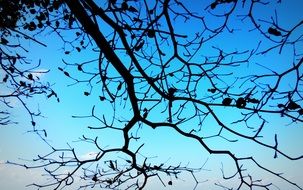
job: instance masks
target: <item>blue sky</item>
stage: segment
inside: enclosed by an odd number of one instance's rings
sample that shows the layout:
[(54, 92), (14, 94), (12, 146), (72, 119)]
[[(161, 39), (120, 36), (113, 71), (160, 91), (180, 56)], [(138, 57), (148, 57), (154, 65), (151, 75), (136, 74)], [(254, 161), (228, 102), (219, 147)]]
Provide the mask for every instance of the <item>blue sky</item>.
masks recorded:
[[(111, 122), (112, 106), (107, 102), (100, 102), (99, 97), (102, 93), (99, 83), (95, 85), (91, 96), (83, 96), (83, 91), (90, 91), (90, 87), (84, 84), (68, 86), (74, 82), (67, 78), (56, 68), (60, 67), (68, 70), (71, 75), (78, 75), (76, 68), (64, 66), (62, 59), (69, 63), (79, 63), (96, 58), (98, 54), (93, 52), (90, 47), (80, 53), (73, 52), (69, 55), (65, 55), (59, 38), (54, 34), (43, 33), (39, 38), (42, 42), (48, 44), (47, 49), (32, 42), (26, 42), (25, 46), (30, 50), (29, 57), (34, 63), (41, 59), (42, 63), (40, 69), (50, 69), (50, 72), (40, 77), (45, 82), (49, 81), (60, 98), (60, 104), (54, 99), (48, 99), (42, 96), (27, 100), (27, 104), (34, 109), (40, 108), (44, 117), (37, 118), (37, 128), (46, 129), (48, 134), (47, 141), (55, 147), (66, 148), (68, 143), (75, 147), (79, 154), (84, 158), (94, 154), (96, 150), (92, 146), (76, 141), (83, 135), (93, 138), (98, 136), (103, 147), (121, 146), (122, 133), (113, 130), (93, 131), (88, 129), (87, 126), (100, 126), (99, 122), (91, 118), (81, 119), (71, 117), (89, 115), (93, 106), (96, 105), (96, 113), (101, 117), (103, 113)], [(138, 126), (130, 132), (138, 133), (141, 138), (139, 141), (130, 143), (132, 148), (139, 147), (141, 143), (145, 143), (141, 153), (151, 158), (150, 163), (184, 164), (193, 167), (200, 167), (206, 162), (203, 170), (197, 174), (200, 181), (207, 181), (200, 184), (198, 188), (222, 189), (212, 185), (216, 182), (234, 185), (235, 181), (223, 181), (220, 169), (223, 163), (224, 171), (231, 175), (235, 168), (230, 158), (222, 155), (217, 156), (208, 154), (197, 142), (183, 137), (171, 129), (161, 128), (155, 130), (145, 126), (138, 130)], [(30, 119), (22, 107), (17, 102), (12, 115), (20, 124), (0, 127), (0, 159), (2, 163), (8, 160), (22, 163), (34, 158), (39, 154), (48, 153), (50, 149), (39, 137), (26, 131), (31, 130)], [(300, 173), (303, 168), (303, 161), (290, 161), (279, 155), (278, 159), (273, 159), (274, 151), (266, 149), (246, 140), (240, 140), (236, 143), (228, 143), (220, 137), (206, 140), (211, 148), (218, 149), (229, 149), (239, 156), (248, 156), (252, 154), (263, 164), (277, 172), (283, 172), (287, 178), (303, 186), (303, 182), (300, 178)], [(294, 123), (290, 125), (287, 119), (263, 114), (270, 121), (262, 133), (265, 137), (261, 141), (272, 145), (274, 141), (274, 135), (279, 134), (279, 146), (281, 150), (290, 155), (295, 157), (303, 154), (301, 137), (303, 133), (302, 123)], [(241, 51), (247, 49), (255, 48), (260, 37), (258, 31), (247, 32), (248, 20), (243, 23), (236, 17), (237, 21), (232, 22), (236, 29), (236, 35), (230, 34), (220, 35), (212, 41), (206, 43), (200, 51), (202, 55), (196, 57), (196, 62), (203, 61), (205, 56), (216, 55), (217, 51), (212, 46), (222, 48), (226, 51)], [(241, 65), (236, 71), (233, 68), (218, 72), (233, 72), (234, 76), (268, 72), (269, 71), (255, 64), (258, 63), (279, 72), (283, 71), (292, 64), (292, 52), (285, 50), (281, 55), (277, 55), (277, 50), (264, 56), (256, 56), (248, 63)], [(15, 166), (0, 164), (0, 188), (17, 190), (34, 181), (42, 181), (41, 170), (27, 170)], [(281, 9), (277, 7), (279, 24), (287, 29), (303, 19), (299, 8), (303, 7), (303, 0), (281, 1), (287, 5)], [(189, 189), (195, 185), (190, 175), (182, 174), (181, 181), (173, 180), (174, 186), (165, 188), (157, 180), (152, 180), (148, 185), (147, 189)], [(282, 189), (296, 189), (278, 180), (273, 176), (261, 171), (250, 163), (246, 163), (245, 167), (250, 168), (252, 173), (268, 182), (273, 181)], [(228, 126), (235, 119), (242, 113), (228, 108), (213, 108)], [(206, 136), (216, 134), (219, 128), (212, 119), (207, 119), (203, 126), (202, 135)], [(176, 31), (181, 34), (194, 34), (199, 27), (190, 23), (183, 23)], [(131, 118), (131, 110), (117, 104), (117, 114), (119, 118)], [(259, 8), (255, 13), (259, 19), (268, 19), (268, 15), (272, 14), (274, 9), (266, 10)], [(164, 116), (160, 112), (163, 107), (159, 107), (147, 118), (162, 121)], [(201, 5), (196, 0), (186, 4), (190, 9), (198, 11), (209, 4)], [(198, 127), (198, 121), (194, 120), (182, 125), (185, 131)], [(283, 88), (288, 88), (292, 86), (294, 77), (290, 75), (283, 82)], [(210, 92), (204, 91), (209, 87), (202, 84), (196, 89), (201, 91), (202, 96)], [(211, 26), (220, 23), (216, 17), (206, 19)], [(237, 130), (250, 132), (243, 125), (232, 125)], [(264, 39), (260, 48), (265, 48), (271, 44)], [(255, 127), (259, 125), (259, 121), (253, 120), (251, 125)], [(233, 139), (234, 135), (224, 132), (226, 137)], [(173, 70), (177, 69), (179, 62), (170, 67)], [(91, 64), (89, 70), (96, 70), (97, 66)], [(303, 27), (298, 30), (298, 35), (303, 33)], [(298, 51), (303, 53), (302, 47), (297, 47)], [(168, 52), (170, 47), (161, 46)], [(227, 77), (227, 83), (233, 79)], [(193, 110), (188, 109), (188, 115)], [(113, 122), (119, 125), (118, 121)], [(30, 187), (26, 189), (34, 189)]]

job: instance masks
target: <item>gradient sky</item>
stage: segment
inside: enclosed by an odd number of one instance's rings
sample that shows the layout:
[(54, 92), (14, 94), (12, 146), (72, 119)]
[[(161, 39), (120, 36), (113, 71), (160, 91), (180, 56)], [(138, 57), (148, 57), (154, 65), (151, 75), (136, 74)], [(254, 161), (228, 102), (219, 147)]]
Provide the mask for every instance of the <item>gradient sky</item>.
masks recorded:
[[(90, 146), (77, 142), (79, 136), (85, 135), (93, 138), (99, 135), (101, 146), (118, 146), (121, 142), (122, 134), (111, 130), (97, 131), (90, 131), (86, 126), (97, 126), (98, 122), (91, 119), (75, 119), (70, 116), (89, 115), (93, 106), (97, 104), (96, 113), (110, 115), (112, 109), (108, 103), (100, 104), (98, 95), (100, 88), (93, 88), (92, 96), (84, 97), (83, 91), (89, 91), (89, 87), (85, 85), (78, 85), (68, 86), (74, 82), (65, 77), (57, 68), (64, 67), (62, 59), (70, 63), (76, 63), (97, 58), (97, 54), (88, 49), (83, 51), (79, 54), (75, 52), (70, 55), (65, 55), (59, 38), (54, 34), (44, 34), (39, 37), (42, 42), (48, 44), (47, 49), (32, 42), (26, 42), (26, 46), (30, 51), (29, 58), (36, 64), (40, 58), (42, 61), (41, 70), (50, 69), (49, 73), (39, 76), (44, 82), (49, 81), (59, 96), (60, 104), (54, 99), (48, 99), (44, 96), (36, 97), (27, 101), (28, 105), (32, 108), (41, 110), (44, 117), (37, 118), (37, 128), (46, 129), (48, 134), (48, 142), (54, 146), (62, 148), (67, 147), (67, 142), (74, 146), (83, 158), (89, 157), (96, 150)], [(199, 185), (197, 189), (222, 189), (213, 185), (214, 182), (221, 182), (227, 185), (236, 181), (227, 182), (221, 179), (220, 169), (223, 163), (224, 170), (232, 172), (236, 169), (228, 157), (220, 155), (219, 156), (209, 155), (197, 142), (182, 137), (170, 129), (160, 128), (155, 130), (145, 127), (139, 131), (141, 139), (131, 146), (135, 147), (145, 142), (144, 148), (141, 153), (147, 156), (153, 157), (152, 162), (159, 163), (166, 162), (175, 164), (181, 162), (184, 166), (189, 162), (191, 167), (200, 167), (206, 162), (204, 169), (196, 175), (200, 181), (208, 180)], [(24, 186), (34, 181), (42, 181), (40, 170), (27, 170), (15, 166), (2, 164), (7, 160), (23, 163), (34, 158), (39, 154), (48, 153), (51, 149), (37, 135), (26, 132), (31, 130), (30, 118), (22, 107), (16, 102), (12, 116), (19, 124), (0, 127), (0, 176), (0, 189), (8, 189), (15, 190), (24, 189)], [(253, 154), (261, 163), (277, 172), (283, 172), (287, 178), (297, 183), (303, 187), (303, 182), (300, 177), (303, 167), (303, 160), (297, 161), (290, 161), (280, 157), (273, 159), (274, 151), (266, 149), (244, 140), (234, 143), (227, 143), (223, 139), (218, 138), (205, 141), (213, 148), (228, 149), (240, 156)], [(303, 154), (303, 143), (302, 139), (303, 129), (302, 123), (295, 123), (288, 126), (289, 121), (279, 117), (265, 116), (271, 124), (263, 130), (264, 142), (274, 144), (273, 137), (275, 133), (279, 134), (279, 141), (280, 149), (286, 153), (295, 157)], [(214, 50), (209, 47), (213, 46), (224, 48), (225, 51), (251, 49), (258, 44), (259, 34), (256, 30), (249, 33), (244, 30), (239, 30), (236, 35), (227, 34), (221, 35), (213, 41), (208, 43), (201, 51), (208, 55), (215, 54)], [(293, 60), (288, 51), (278, 56), (276, 52), (263, 56), (259, 56), (254, 58), (252, 63), (240, 67), (234, 74), (261, 73), (267, 71), (263, 68), (255, 65), (255, 63), (261, 63), (277, 71), (284, 71)], [(277, 7), (279, 24), (287, 29), (303, 19), (302, 11), (303, 1), (299, 0), (282, 1), (286, 6)], [(179, 181), (174, 180), (173, 186), (164, 188), (158, 180), (152, 180), (146, 189), (189, 189), (194, 187), (194, 182), (190, 175), (184, 174)], [(282, 182), (274, 177), (257, 169), (248, 162), (245, 166), (266, 182), (273, 181), (282, 189), (296, 189), (291, 186), (282, 186)], [(185, 23), (178, 28), (178, 32), (184, 34), (192, 34), (196, 32), (197, 26), (189, 26)], [(195, 1), (188, 1), (186, 5), (192, 10), (198, 11), (205, 8), (209, 3), (201, 4)], [(268, 19), (268, 15), (271, 15), (274, 9), (268, 10), (258, 9), (255, 13), (259, 19)], [(208, 123), (207, 134), (215, 134), (219, 127), (211, 124), (211, 119)], [(226, 124), (240, 113), (233, 112), (225, 119)], [(285, 82), (285, 87), (292, 84), (293, 77), (289, 76)], [(220, 22), (214, 18), (208, 18), (210, 26)], [(123, 110), (117, 113), (126, 117), (130, 115)], [(198, 124), (193, 122), (186, 124), (189, 128)], [(234, 25), (241, 27), (238, 17)], [(76, 74), (75, 70), (68, 68), (71, 75)], [(230, 112), (226, 109), (219, 113), (225, 114)], [(152, 115), (148, 117), (157, 119), (158, 115)], [(302, 47), (298, 47), (299, 52), (303, 52)], [(302, 26), (298, 33), (303, 34)], [(226, 134), (231, 138), (235, 136)], [(262, 47), (269, 45), (265, 43)], [(25, 189), (35, 189), (29, 187)]]

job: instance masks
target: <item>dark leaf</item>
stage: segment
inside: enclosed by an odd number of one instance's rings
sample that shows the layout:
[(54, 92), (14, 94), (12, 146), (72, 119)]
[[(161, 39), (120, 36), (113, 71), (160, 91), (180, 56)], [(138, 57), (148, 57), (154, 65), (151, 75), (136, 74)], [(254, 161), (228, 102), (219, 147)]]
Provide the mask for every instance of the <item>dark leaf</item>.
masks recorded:
[(64, 75), (67, 75), (65, 76), (70, 77), (69, 73), (66, 71), (64, 71)]
[(210, 5), (211, 9), (215, 9), (217, 5), (217, 2), (214, 2)]
[(291, 110), (295, 110), (301, 108), (300, 105), (299, 105), (293, 101), (290, 101), (288, 105), (287, 106), (288, 109)]
[(178, 89), (173, 88), (169, 88), (168, 91), (169, 96), (173, 96), (174, 94), (177, 90)]
[(42, 27), (43, 29), (43, 24), (42, 23), (38, 23), (37, 27), (41, 29)]
[(3, 79), (3, 82), (7, 82), (9, 75), (8, 77), (7, 73)]
[(146, 119), (148, 115), (148, 111), (146, 110), (143, 115), (143, 118)]
[(33, 121), (31, 122), (32, 126), (35, 126), (37, 124)]
[(15, 70), (14, 67), (11, 66), (7, 69), (12, 73), (14, 73)]
[(60, 26), (60, 22), (57, 20), (55, 23), (56, 28), (58, 28)]
[(105, 99), (105, 97), (101, 96), (99, 96), (99, 99), (102, 101), (106, 100)]
[(57, 96), (57, 94), (53, 91), (52, 90), (51, 94), (50, 94), (46, 97), (49, 98), (54, 95), (56, 98)]
[(167, 55), (159, 49), (159, 54), (163, 56)]
[(85, 96), (89, 96), (90, 94), (90, 93), (85, 91), (84, 94)]
[(31, 73), (29, 74), (28, 75), (29, 80), (33, 80), (33, 76)]
[(65, 14), (63, 18), (64, 20), (68, 20), (69, 19), (69, 15), (67, 14)]
[(29, 23), (28, 29), (29, 31), (33, 31), (36, 30), (37, 27), (35, 23), (33, 21)]
[(83, 65), (78, 65), (77, 68), (79, 71), (83, 71), (82, 66)]
[(46, 130), (43, 130), (45, 138), (46, 136), (47, 138), (47, 134)]
[(79, 52), (82, 50), (78, 47), (76, 47), (76, 50)]
[(251, 103), (257, 104), (261, 102), (257, 99), (253, 98), (251, 98), (253, 99), (249, 98), (246, 100)]
[(128, 11), (132, 12), (135, 13), (133, 12), (138, 12), (138, 10), (132, 6), (129, 6)]
[(121, 5), (121, 9), (125, 11), (128, 9), (128, 5), (127, 2), (124, 1)]
[(147, 31), (147, 35), (150, 39), (151, 38), (155, 37), (155, 30), (149, 30)]
[(55, 94), (52, 93), (48, 95), (47, 94), (47, 98), (49, 98)]
[(97, 174), (95, 174), (92, 179), (95, 183), (96, 182), (98, 181)]
[(36, 10), (34, 9), (30, 9), (30, 13), (33, 14), (37, 13), (36, 12)]
[(281, 36), (281, 32), (274, 28), (270, 27), (268, 30), (268, 33), (275, 36)]
[(23, 81), (20, 81), (20, 86), (21, 86), (25, 87), (26, 85), (27, 84)]
[(241, 97), (237, 99), (236, 103), (236, 107), (239, 108), (244, 108), (246, 105), (246, 100), (243, 98)]
[(209, 92), (214, 93), (216, 92), (216, 89), (214, 88), (210, 89), (208, 89)]
[(62, 71), (64, 70), (60, 67), (57, 68), (61, 71)]
[(168, 185), (172, 185), (172, 181), (168, 181)]
[(231, 98), (225, 98), (222, 102), (223, 105), (225, 106), (229, 106), (231, 104), (232, 100)]
[(2, 37), (1, 40), (1, 42), (3, 45), (7, 45), (8, 44), (8, 40), (6, 40), (6, 39)]

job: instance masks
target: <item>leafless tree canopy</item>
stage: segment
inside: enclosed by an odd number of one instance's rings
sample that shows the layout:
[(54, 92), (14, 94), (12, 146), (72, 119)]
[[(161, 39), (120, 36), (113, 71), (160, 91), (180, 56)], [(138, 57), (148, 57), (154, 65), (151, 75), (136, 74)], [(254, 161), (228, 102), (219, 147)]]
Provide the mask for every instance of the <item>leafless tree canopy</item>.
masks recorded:
[[(36, 1), (16, 0), (7, 2), (1, 1), (1, 65), (4, 76), (0, 84), (8, 87), (8, 92), (0, 92), (1, 102), (1, 125), (9, 124), (9, 98), (17, 98), (29, 112), (33, 126), (35, 116), (40, 114), (31, 111), (24, 102), (23, 98), (38, 94), (58, 98), (56, 92), (32, 76), (35, 69), (22, 55), (13, 52), (26, 52), (21, 44), (8, 40), (13, 37), (31, 40), (43, 46), (36, 36), (43, 31), (50, 31), (60, 37), (66, 55), (81, 55), (82, 51), (89, 48), (93, 49), (98, 56), (94, 59), (83, 62), (69, 62), (67, 56), (63, 61), (63, 66), (58, 68), (74, 85), (89, 85), (89, 91), (81, 92), (85, 96), (95, 96), (99, 98), (88, 115), (73, 117), (80, 118), (90, 118), (100, 124), (88, 127), (96, 133), (95, 138), (80, 136), (80, 142), (92, 144), (96, 150), (95, 156), (88, 159), (81, 159), (76, 151), (77, 147), (59, 148), (52, 147), (49, 154), (40, 156), (28, 165), (20, 164), (27, 168), (44, 168), (48, 181), (42, 184), (32, 183), (38, 188), (48, 188), (59, 189), (77, 184), (77, 180), (81, 179), (78, 188), (97, 187), (112, 189), (144, 189), (150, 180), (156, 180), (165, 187), (173, 185), (181, 173), (188, 173), (195, 181), (193, 187), (199, 189), (199, 184), (208, 178), (201, 179), (196, 175), (203, 170), (203, 160), (200, 168), (193, 168), (180, 160), (180, 164), (153, 163), (149, 156), (141, 154), (145, 144), (140, 142), (140, 131), (149, 128), (169, 128), (183, 137), (197, 143), (211, 155), (223, 155), (231, 159), (235, 169), (231, 172), (224, 170), (224, 162), (221, 176), (216, 176), (223, 182), (212, 185), (226, 189), (273, 189), (277, 187), (274, 183), (252, 174), (244, 164), (248, 163), (272, 178), (279, 180), (295, 189), (303, 188), (287, 176), (265, 165), (254, 154), (243, 154), (228, 148), (230, 144), (240, 146), (242, 141), (261, 147), (272, 153), (271, 159), (280, 158), (295, 162), (303, 158), (298, 149), (298, 155), (291, 155), (280, 148), (278, 131), (268, 137), (264, 131), (276, 124), (275, 120), (283, 120), (292, 131), (291, 126), (298, 127), (302, 122), (303, 109), (302, 104), (303, 23), (302, 16), (287, 22), (287, 14), (282, 10), (294, 2), (287, 1), (245, 0), (241, 1), (233, 0), (190, 1), (174, 0), (109, 0), (105, 1), (83, 0), (46, 0)], [(120, 132), (122, 145), (109, 148), (99, 144), (98, 132), (109, 129)], [(110, 118), (97, 112), (97, 107), (110, 103), (112, 109)], [(212, 140), (225, 142), (227, 146), (215, 147), (209, 144)], [(20, 71), (20, 64), (29, 64), (29, 69)], [(225, 181), (233, 181), (233, 186), (224, 185)]]

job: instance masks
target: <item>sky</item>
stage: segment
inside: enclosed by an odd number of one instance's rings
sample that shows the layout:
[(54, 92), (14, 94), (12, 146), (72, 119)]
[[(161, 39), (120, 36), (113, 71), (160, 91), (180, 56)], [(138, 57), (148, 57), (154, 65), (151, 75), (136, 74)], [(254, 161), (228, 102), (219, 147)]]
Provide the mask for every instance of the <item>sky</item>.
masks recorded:
[[(44, 96), (39, 96), (26, 101), (31, 108), (41, 110), (43, 117), (37, 118), (37, 128), (47, 130), (47, 142), (55, 147), (64, 148), (69, 144), (76, 148), (82, 158), (88, 158), (95, 154), (96, 149), (89, 145), (78, 142), (79, 138), (83, 135), (93, 138), (98, 136), (102, 147), (113, 147), (121, 145), (122, 134), (113, 130), (91, 131), (86, 126), (100, 126), (99, 122), (91, 118), (75, 118), (71, 116), (83, 116), (91, 114), (92, 106), (96, 105), (96, 113), (100, 116), (105, 115), (111, 122), (112, 106), (107, 102), (100, 102), (99, 97), (100, 93), (100, 84), (95, 84), (90, 96), (84, 96), (83, 91), (91, 91), (87, 84), (73, 85), (73, 81), (65, 76), (57, 67), (67, 69), (72, 76), (79, 74), (74, 67), (65, 67), (63, 60), (69, 63), (79, 63), (89, 60), (97, 59), (98, 53), (93, 51), (91, 46), (79, 53), (73, 51), (70, 55), (65, 54), (59, 39), (54, 33), (50, 34), (46, 32), (37, 37), (48, 46), (45, 48), (35, 43), (26, 41), (25, 46), (30, 50), (28, 58), (36, 64), (41, 58), (42, 64), (40, 70), (49, 70), (51, 71), (38, 77), (45, 82), (49, 82), (60, 98), (59, 104), (54, 98), (48, 99)], [(235, 185), (236, 180), (226, 181), (222, 180), (221, 166), (228, 176), (236, 170), (231, 159), (222, 155), (211, 155), (196, 142), (177, 134), (174, 130), (165, 128), (153, 129), (143, 125), (140, 130), (135, 129), (130, 132), (139, 133), (140, 140), (131, 144), (133, 149), (144, 143), (144, 147), (140, 153), (149, 157), (151, 163), (184, 164), (194, 168), (203, 166), (203, 170), (196, 174), (201, 183), (197, 189), (222, 189), (212, 184), (221, 183), (227, 185)], [(38, 155), (46, 154), (51, 151), (50, 147), (36, 135), (28, 132), (31, 128), (30, 118), (20, 104), (16, 103), (12, 116), (19, 124), (0, 127), (0, 188), (16, 190), (21, 189), (34, 181), (43, 183), (42, 170), (28, 170), (16, 166), (4, 164), (7, 160), (20, 163), (27, 163)], [(283, 172), (287, 178), (297, 183), (303, 188), (303, 183), (300, 177), (303, 166), (303, 160), (291, 161), (280, 156), (273, 160), (274, 151), (265, 148), (245, 140), (240, 140), (235, 143), (228, 143), (222, 138), (212, 138), (205, 141), (212, 149), (228, 149), (240, 156), (247, 156), (252, 155), (263, 164), (277, 172)], [(303, 143), (301, 137), (303, 133), (302, 123), (291, 123), (287, 119), (264, 114), (269, 123), (262, 133), (264, 137), (262, 142), (272, 145), (275, 133), (279, 135), (279, 146), (281, 150), (290, 155), (295, 157), (303, 154)], [(232, 24), (236, 27), (237, 35), (230, 34), (220, 35), (203, 46), (200, 53), (207, 55), (216, 55), (217, 51), (212, 46), (222, 48), (226, 51), (240, 51), (256, 47), (260, 37), (258, 31), (254, 30), (248, 33), (242, 27), (247, 26), (240, 21), (241, 17), (234, 16)], [(243, 75), (268, 72), (265, 68), (255, 64), (259, 63), (278, 72), (284, 71), (293, 62), (292, 50), (285, 50), (281, 55), (277, 55), (277, 51), (261, 56), (257, 56), (250, 62), (241, 66), (236, 70), (227, 68), (224, 72), (233, 72), (233, 75)], [(303, 19), (299, 8), (303, 6), (303, 1), (296, 0), (282, 1), (285, 6), (277, 7), (279, 24), (287, 29)], [(163, 175), (164, 180), (173, 180), (173, 186), (163, 186), (157, 178), (149, 183), (145, 189), (192, 189), (195, 185), (192, 177), (185, 173), (180, 176), (179, 181)], [(286, 184), (269, 174), (261, 171), (251, 163), (245, 163), (245, 167), (250, 169), (251, 173), (267, 182), (273, 182), (282, 189), (295, 189), (292, 185)], [(180, 19), (175, 31), (181, 34), (194, 35), (199, 28), (198, 23), (183, 23)], [(229, 124), (242, 113), (226, 108), (214, 109), (220, 118), (224, 118), (224, 122)], [(213, 135), (217, 133), (219, 128), (211, 118), (205, 122), (202, 132), (203, 136)], [(275, 9), (263, 9), (259, 7), (254, 13), (258, 19), (268, 19)], [(184, 3), (190, 10), (199, 11), (209, 5), (208, 3), (202, 4), (196, 0)], [(121, 118), (128, 118), (132, 115), (130, 110), (117, 105), (117, 114)], [(160, 107), (147, 118), (161, 121), (163, 118)], [(294, 77), (290, 75), (283, 82), (283, 88), (292, 88)], [(218, 18), (209, 16), (206, 20), (208, 25), (214, 26), (221, 23)], [(184, 131), (197, 127), (197, 119), (184, 124)], [(196, 89), (201, 91), (201, 95), (209, 93), (204, 90), (208, 87), (202, 84)], [(234, 128), (242, 132), (249, 131), (242, 125), (233, 125)], [(265, 48), (272, 45), (265, 40), (260, 47)], [(292, 37), (298, 36), (303, 33), (303, 26)], [(97, 70), (97, 65), (90, 64), (88, 70)], [(224, 131), (226, 137), (232, 139), (236, 137)], [(251, 125), (255, 127), (259, 125), (258, 121), (252, 120)], [(176, 62), (170, 69), (174, 70), (179, 66)], [(197, 56), (196, 61), (204, 60), (203, 56)], [(302, 47), (297, 47), (298, 51), (302, 53)], [(168, 52), (170, 47), (162, 46)], [(68, 38), (75, 34), (66, 34)], [(221, 12), (220, 6), (216, 11)], [(26, 187), (30, 190), (36, 188)], [(188, 114), (193, 110), (189, 109)]]

